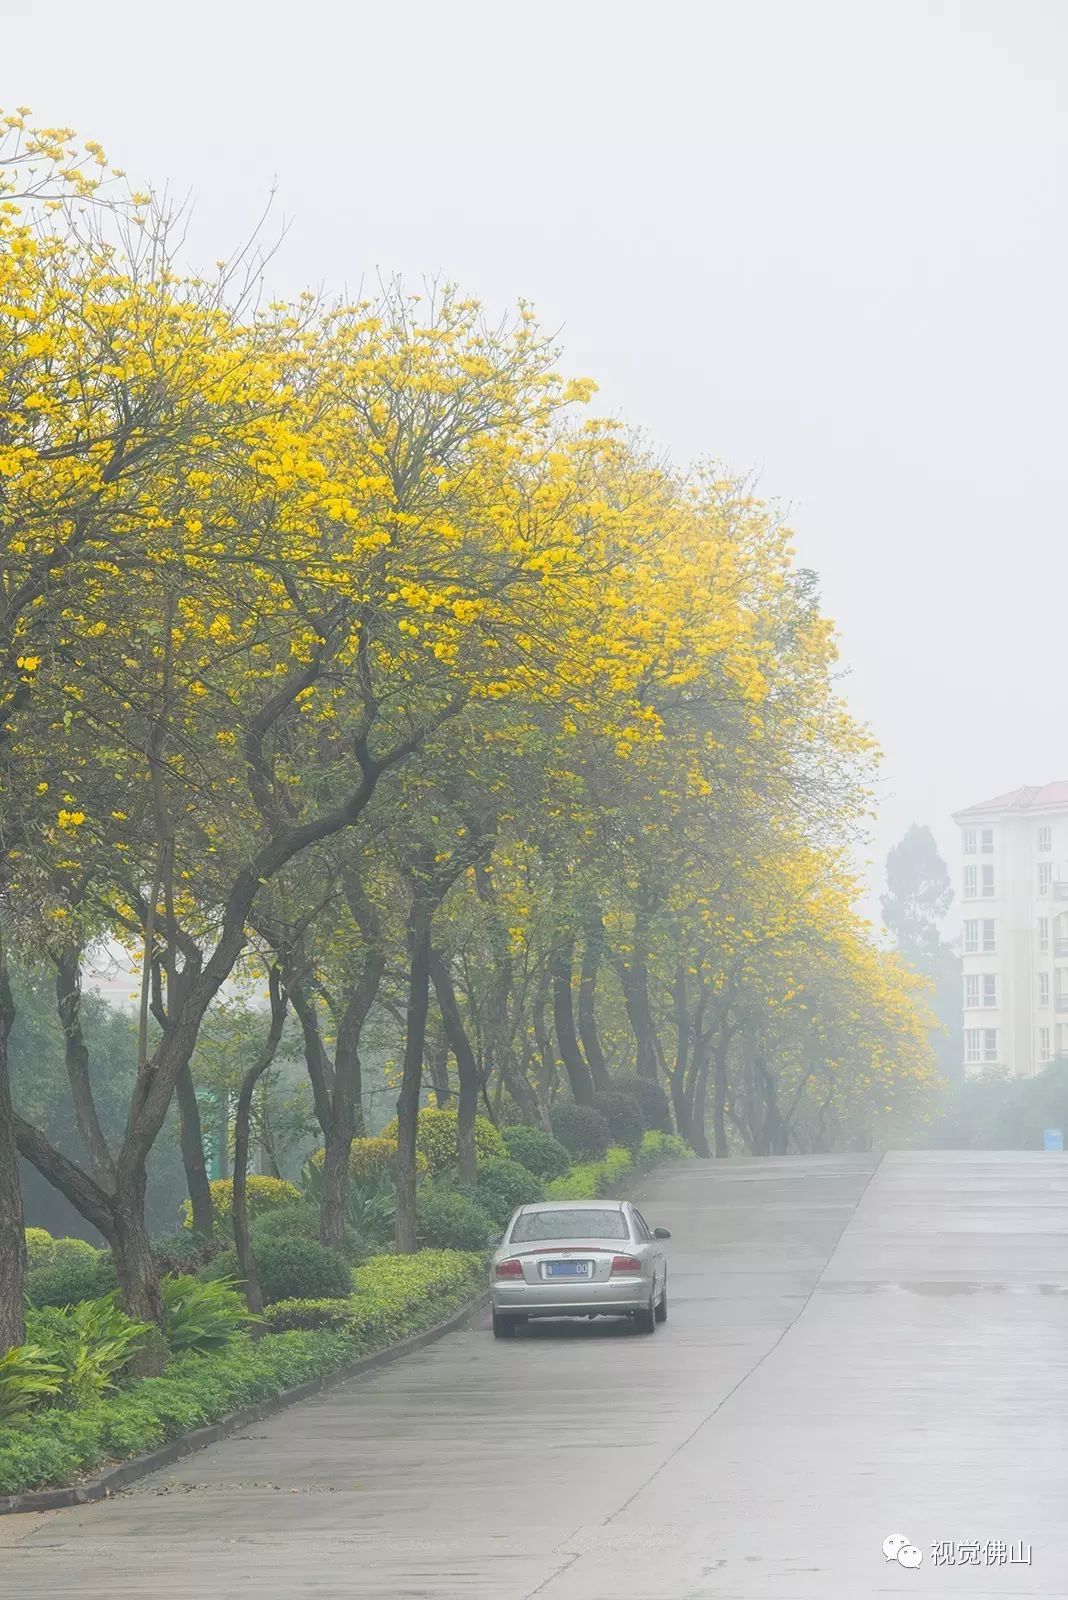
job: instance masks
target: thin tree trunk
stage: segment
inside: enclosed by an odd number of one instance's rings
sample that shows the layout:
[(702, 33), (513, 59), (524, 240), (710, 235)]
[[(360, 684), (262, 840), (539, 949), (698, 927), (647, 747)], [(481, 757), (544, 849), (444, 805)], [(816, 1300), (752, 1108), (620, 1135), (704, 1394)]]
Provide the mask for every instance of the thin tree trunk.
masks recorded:
[(550, 969), (552, 980), (554, 1021), (558, 1053), (568, 1077), (575, 1103), (591, 1106), (594, 1096), (594, 1082), (588, 1066), (581, 1052), (575, 1026), (572, 987), (572, 967), (574, 938), (572, 934), (558, 943), (551, 956)]
[(214, 1204), (209, 1182), (205, 1158), (202, 1120), (190, 1066), (187, 1062), (177, 1075), (176, 1092), (180, 1117), (180, 1138), (182, 1158), (192, 1210), (193, 1231), (205, 1238), (211, 1238), (214, 1226)]
[(448, 1069), (449, 1047), (449, 1039), (443, 1027), (434, 1027), (427, 1049), (427, 1068), (436, 1102), (438, 1107), (443, 1109), (448, 1107), (452, 1098)]
[(711, 1154), (708, 1142), (706, 1122), (707, 1112), (707, 1090), (710, 1062), (708, 1052), (704, 1050), (697, 1069), (692, 1119), (689, 1141), (696, 1154), (703, 1159), (709, 1158)]
[(581, 965), (578, 1001), (578, 1026), (583, 1049), (595, 1087), (599, 1090), (610, 1089), (610, 1078), (599, 1035), (596, 1016), (596, 988), (599, 969), (605, 946), (604, 931), (599, 912), (587, 922)]
[(397, 1102), (398, 1134), (395, 1241), (398, 1253), (413, 1254), (417, 1246), (415, 1205), (416, 1195), (416, 1151), (426, 1023), (429, 1002), (430, 910), (417, 896), (409, 916), (408, 942), (409, 954), (409, 979), (405, 1042), (401, 1087)]
[(728, 1057), (729, 1041), (718, 1045), (714, 1057), (713, 1127), (714, 1131), (714, 1154), (717, 1159), (727, 1159), (730, 1154), (729, 1143), (726, 1128), (726, 1107), (728, 1091)]
[(26, 1267), (26, 1249), (15, 1128), (8, 1069), (8, 1040), (15, 1017), (15, 1009), (3, 944), (0, 940), (0, 1355), (10, 1347), (23, 1343), (25, 1336), (24, 1291)]
[(688, 1140), (691, 1120), (690, 1106), (686, 1091), (692, 1033), (690, 1021), (685, 967), (681, 959), (677, 962), (673, 994), (673, 1005), (676, 1028), (676, 1051), (674, 1067), (670, 1074), (670, 1089), (676, 1126), (680, 1137)]
[(256, 1085), (273, 1060), (283, 1032), (287, 1001), (282, 992), (277, 968), (272, 967), (269, 977), (271, 1021), (265, 1045), (259, 1056), (243, 1077), (236, 1105), (232, 1219), (236, 1250), (249, 1310), (258, 1315), (263, 1312), (263, 1295), (250, 1242), (247, 1203), (247, 1184), (252, 1100)]
[(460, 1012), (448, 963), (439, 950), (431, 949), (429, 956), (429, 967), (448, 1043), (456, 1060), (459, 1079), (457, 1118), (457, 1142), (459, 1175), (461, 1183), (474, 1183), (477, 1171), (475, 1125), (480, 1085), (478, 1067)]
[(79, 1131), (96, 1181), (108, 1189), (115, 1185), (115, 1167), (113, 1157), (99, 1121), (91, 1084), (89, 1051), (81, 1028), (81, 984), (80, 971), (81, 951), (75, 946), (68, 946), (61, 951), (56, 961), (56, 994), (57, 1014), (64, 1039), (65, 1065)]
[[(113, 1226), (112, 1248), (123, 1306), (129, 1315), (138, 1319), (158, 1323), (162, 1322), (163, 1310), (159, 1278), (144, 1217), (146, 1178), (144, 1166), (123, 1173), (111, 1207)], [(139, 1374), (147, 1375), (146, 1369)]]

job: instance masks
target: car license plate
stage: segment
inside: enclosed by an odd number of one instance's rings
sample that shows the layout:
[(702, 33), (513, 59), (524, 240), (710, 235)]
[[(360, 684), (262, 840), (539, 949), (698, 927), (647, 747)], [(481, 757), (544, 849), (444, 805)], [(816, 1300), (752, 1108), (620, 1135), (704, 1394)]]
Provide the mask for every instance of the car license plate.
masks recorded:
[(590, 1274), (590, 1263), (586, 1261), (563, 1261), (547, 1263), (545, 1267), (545, 1276), (555, 1278), (572, 1277), (587, 1278)]

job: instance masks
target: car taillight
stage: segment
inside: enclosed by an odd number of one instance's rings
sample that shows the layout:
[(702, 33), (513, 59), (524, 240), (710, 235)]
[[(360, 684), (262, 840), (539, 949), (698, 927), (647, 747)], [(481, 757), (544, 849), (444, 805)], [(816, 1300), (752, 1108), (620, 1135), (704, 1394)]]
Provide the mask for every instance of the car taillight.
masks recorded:
[(627, 1255), (614, 1255), (611, 1270), (613, 1274), (618, 1273), (639, 1273), (641, 1269), (641, 1263), (637, 1258)]
[(497, 1264), (494, 1275), (498, 1278), (523, 1278), (523, 1271), (521, 1262), (514, 1258), (505, 1260)]

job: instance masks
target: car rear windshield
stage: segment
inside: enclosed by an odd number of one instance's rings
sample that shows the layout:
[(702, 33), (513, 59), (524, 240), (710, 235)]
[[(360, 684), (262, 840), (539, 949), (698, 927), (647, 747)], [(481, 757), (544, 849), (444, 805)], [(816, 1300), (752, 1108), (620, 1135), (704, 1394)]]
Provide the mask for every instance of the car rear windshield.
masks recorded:
[(511, 1237), (512, 1243), (556, 1240), (589, 1239), (627, 1239), (629, 1235), (624, 1214), (618, 1209), (583, 1209), (557, 1209), (522, 1213), (516, 1220)]

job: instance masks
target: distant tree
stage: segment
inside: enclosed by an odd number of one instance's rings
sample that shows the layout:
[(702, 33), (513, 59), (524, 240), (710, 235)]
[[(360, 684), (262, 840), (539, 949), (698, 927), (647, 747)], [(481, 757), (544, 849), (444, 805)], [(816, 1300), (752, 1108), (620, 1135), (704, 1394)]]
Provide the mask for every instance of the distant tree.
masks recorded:
[(941, 927), (954, 896), (950, 876), (929, 826), (912, 824), (886, 857), (887, 890), (881, 897), (883, 920), (901, 956), (934, 984), (933, 1006), (939, 1025), (931, 1041), (944, 1076), (955, 1082), (963, 1072), (962, 980), (959, 953), (941, 937)]

